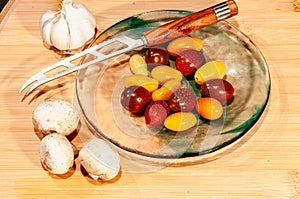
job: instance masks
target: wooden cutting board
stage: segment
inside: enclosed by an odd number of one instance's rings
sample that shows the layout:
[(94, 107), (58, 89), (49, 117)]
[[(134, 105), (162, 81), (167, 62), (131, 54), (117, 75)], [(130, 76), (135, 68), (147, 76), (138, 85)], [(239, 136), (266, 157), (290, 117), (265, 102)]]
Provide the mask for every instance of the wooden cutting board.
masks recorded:
[[(38, 150), (40, 140), (34, 131), (31, 119), (33, 108), (42, 100), (48, 98), (61, 98), (73, 101), (74, 81), (75, 74), (55, 81), (47, 86), (52, 90), (42, 93), (34, 93), (26, 98), (17, 92), (28, 77), (47, 66), (58, 61), (59, 57), (43, 46), (39, 30), (39, 19), (42, 13), (49, 9), (54, 10), (59, 8), (60, 0), (16, 0), (9, 10), (1, 13), (8, 14), (2, 22), (0, 36), (0, 133), (0, 198), (7, 198), (162, 198), (300, 198), (300, 192), (300, 127), (299, 123), (300, 113), (300, 93), (299, 89), (300, 69), (300, 12), (295, 12), (292, 0), (237, 1), (240, 11), (239, 15), (228, 21), (245, 33), (260, 49), (264, 55), (270, 70), (272, 82), (272, 88), (269, 102), (265, 112), (255, 127), (249, 133), (227, 150), (223, 151), (217, 156), (192, 164), (175, 167), (166, 167), (150, 172), (134, 172), (122, 171), (116, 180), (109, 182), (93, 181), (83, 172), (77, 160), (73, 171), (67, 175), (57, 176), (48, 173), (40, 166)], [(90, 0), (81, 0), (96, 16), (98, 29), (102, 31), (120, 20), (142, 12), (163, 9), (175, 9), (195, 11), (217, 3), (213, 0), (203, 1), (186, 0), (184, 1), (174, 0), (163, 1), (159, 0), (112, 0), (108, 1)], [(84, 136), (77, 136), (73, 142), (81, 148)], [(82, 129), (81, 135), (89, 134), (86, 129)]]

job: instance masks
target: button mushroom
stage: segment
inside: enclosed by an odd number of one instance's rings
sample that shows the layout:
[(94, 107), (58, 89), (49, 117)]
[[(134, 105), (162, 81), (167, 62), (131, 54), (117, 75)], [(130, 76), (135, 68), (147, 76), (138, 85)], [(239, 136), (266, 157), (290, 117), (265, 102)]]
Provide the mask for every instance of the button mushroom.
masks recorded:
[(118, 175), (120, 168), (120, 159), (118, 153), (106, 142), (105, 141), (98, 138), (93, 138), (85, 144), (79, 153), (79, 157), (78, 157), (81, 164), (85, 169), (90, 176), (95, 180), (102, 179), (100, 180), (107, 181), (111, 180), (114, 178)]
[(57, 99), (49, 99), (43, 101), (39, 103), (33, 112), (32, 118), (35, 129), (39, 132), (46, 135), (50, 133), (56, 132), (62, 134), (66, 136), (70, 134), (76, 130), (78, 126), (79, 122), (79, 114), (73, 105), (69, 102), (65, 100)]
[(55, 133), (51, 133), (53, 134), (49, 134), (42, 139), (40, 143), (39, 154), (41, 163), (45, 169), (52, 173), (57, 174), (63, 174), (67, 173), (74, 163), (74, 154), (73, 149), (71, 144), (65, 136), (61, 134)]

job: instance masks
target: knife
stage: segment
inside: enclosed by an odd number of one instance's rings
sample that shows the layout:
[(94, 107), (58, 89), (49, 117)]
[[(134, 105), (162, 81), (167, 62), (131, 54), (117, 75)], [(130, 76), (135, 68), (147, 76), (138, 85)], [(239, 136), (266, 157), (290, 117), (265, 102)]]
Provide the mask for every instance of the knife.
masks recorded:
[[(111, 38), (96, 45), (62, 60), (42, 70), (31, 77), (26, 81), (20, 90), (19, 93), (23, 92), (28, 86), (32, 85), (25, 95), (29, 94), (38, 87), (50, 81), (82, 69), (94, 64), (141, 47), (148, 47), (164, 43), (178, 37), (192, 32), (238, 14), (238, 7), (234, 0), (228, 0), (194, 13), (170, 22), (150, 30), (144, 32), (139, 39), (135, 39), (122, 35)], [(123, 43), (125, 47), (112, 52), (108, 54), (103, 54), (99, 52), (100, 49), (115, 42)], [(73, 61), (83, 57), (88, 54), (95, 56), (95, 59), (79, 65), (72, 64)], [(51, 71), (62, 66), (66, 68), (66, 69), (51, 75), (46, 75)]]

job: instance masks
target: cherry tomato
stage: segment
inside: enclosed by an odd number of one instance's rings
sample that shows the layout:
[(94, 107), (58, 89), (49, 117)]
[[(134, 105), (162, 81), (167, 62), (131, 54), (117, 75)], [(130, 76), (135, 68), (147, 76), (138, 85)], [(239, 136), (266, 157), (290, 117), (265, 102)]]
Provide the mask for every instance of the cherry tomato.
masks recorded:
[(159, 86), (159, 82), (157, 80), (144, 75), (138, 74), (135, 74), (125, 77), (123, 81), (124, 85), (126, 88), (132, 86), (141, 86), (145, 88), (150, 92), (151, 92), (155, 91), (158, 87)]
[(189, 129), (196, 125), (197, 121), (197, 119), (195, 115), (191, 112), (176, 112), (167, 117), (164, 123), (165, 127), (173, 131), (184, 131)]
[(202, 97), (210, 97), (214, 98), (218, 100), (223, 104), (226, 104), (227, 101), (230, 100), (233, 95), (234, 91), (234, 89), (232, 85), (227, 81), (223, 79), (213, 79), (205, 82), (201, 85), (200, 92)]
[(168, 44), (167, 49), (170, 55), (175, 57), (177, 56), (183, 51), (187, 49), (191, 49), (199, 51), (201, 51), (203, 46), (203, 43), (201, 39), (197, 37), (193, 36), (182, 36), (184, 37), (180, 37), (173, 40)]
[(188, 49), (190, 50), (186, 50), (181, 53), (180, 54), (176, 59), (176, 67), (182, 74), (187, 75), (193, 75), (199, 67), (205, 63), (205, 59), (204, 56), (201, 51), (194, 50), (192, 49)]
[(160, 46), (153, 46), (146, 51), (145, 55), (145, 59), (148, 64), (154, 64), (167, 65), (169, 62), (169, 56), (168, 51), (164, 48)]
[(156, 66), (151, 72), (151, 77), (157, 80), (161, 83), (164, 83), (169, 80), (174, 79), (180, 81), (181, 81), (183, 77), (182, 73), (174, 68), (173, 68), (169, 66), (163, 65), (159, 65), (161, 66)]
[(199, 115), (206, 119), (211, 120), (215, 120), (221, 117), (223, 113), (223, 107), (219, 101), (213, 98), (207, 97), (203, 97), (205, 98), (199, 98), (197, 101), (196, 109)]
[(226, 72), (226, 66), (223, 62), (215, 60), (216, 61), (211, 61), (206, 63), (203, 65), (195, 72), (194, 77), (195, 81), (199, 84), (201, 85), (202, 84), (206, 81), (212, 79), (220, 78), (221, 79), (225, 76)]
[(181, 87), (181, 82), (175, 79), (173, 79), (166, 81), (159, 89), (155, 90), (152, 94), (152, 98), (154, 101), (163, 100), (169, 100), (169, 99), (173, 93), (174, 92)]
[(189, 112), (193, 110), (196, 104), (196, 97), (193, 91), (187, 88), (179, 88), (172, 94), (168, 101), (168, 103), (170, 107), (171, 110), (175, 112), (181, 111), (182, 112)]
[(148, 75), (147, 64), (144, 58), (141, 54), (135, 54), (131, 56), (129, 60), (129, 65), (132, 72), (132, 73), (137, 74), (145, 75), (146, 76)]
[(149, 91), (143, 87), (141, 86), (130, 86), (123, 91), (121, 95), (121, 103), (124, 108), (132, 113), (139, 113), (143, 111), (144, 111), (146, 105), (151, 101), (152, 97)]
[(164, 122), (170, 112), (170, 110), (166, 102), (162, 100), (158, 100), (160, 101), (153, 101), (148, 105), (147, 106), (144, 113), (145, 117), (146, 124), (153, 126), (161, 126)]

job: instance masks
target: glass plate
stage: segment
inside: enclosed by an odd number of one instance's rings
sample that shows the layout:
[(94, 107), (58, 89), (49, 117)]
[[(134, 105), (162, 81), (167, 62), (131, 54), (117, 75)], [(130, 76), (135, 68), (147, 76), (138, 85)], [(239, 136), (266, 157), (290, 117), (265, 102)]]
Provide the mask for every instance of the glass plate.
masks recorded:
[[(224, 62), (227, 68), (226, 79), (232, 83), (235, 89), (234, 98), (230, 104), (226, 106), (223, 119), (216, 120), (211, 122), (199, 119), (198, 127), (186, 132), (175, 132), (164, 129), (154, 130), (146, 126), (143, 117), (134, 117), (129, 115), (127, 111), (123, 109), (120, 103), (120, 95), (124, 88), (122, 84), (122, 78), (131, 72), (127, 61), (133, 52), (124, 54), (91, 66), (78, 72), (76, 78), (76, 96), (83, 116), (90, 131), (95, 135), (107, 140), (128, 156), (163, 163), (168, 163), (176, 161), (187, 162), (200, 159), (203, 155), (212, 153), (232, 143), (245, 134), (257, 121), (265, 109), (270, 94), (270, 78), (267, 65), (260, 51), (246, 35), (230, 24), (223, 21), (192, 33), (191, 35), (199, 37), (203, 40), (203, 50), (206, 60), (219, 60)], [(191, 12), (170, 10), (143, 13), (126, 19), (109, 28), (96, 38), (94, 45), (110, 37), (121, 34), (135, 38), (139, 38), (143, 32), (175, 19), (191, 14)], [(136, 52), (144, 53), (144, 49), (138, 49)], [(103, 49), (107, 52), (115, 49)], [(118, 43), (114, 47), (118, 48)], [(92, 58), (88, 56), (87, 60)]]

